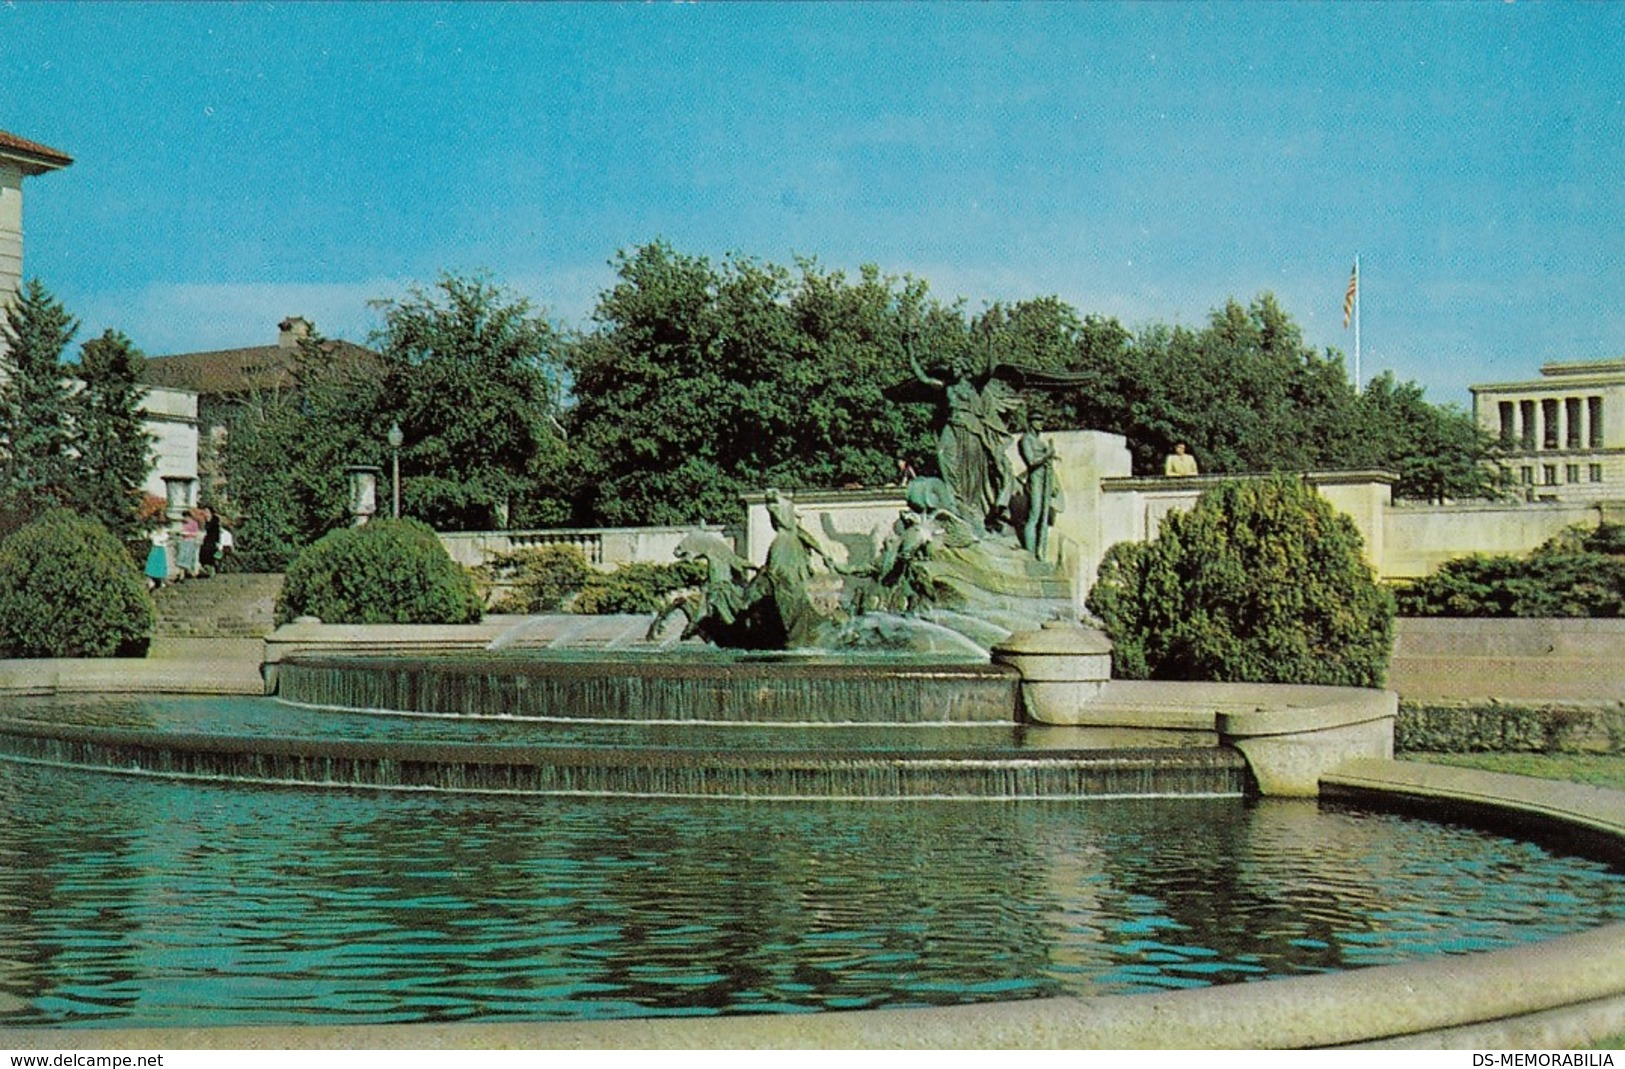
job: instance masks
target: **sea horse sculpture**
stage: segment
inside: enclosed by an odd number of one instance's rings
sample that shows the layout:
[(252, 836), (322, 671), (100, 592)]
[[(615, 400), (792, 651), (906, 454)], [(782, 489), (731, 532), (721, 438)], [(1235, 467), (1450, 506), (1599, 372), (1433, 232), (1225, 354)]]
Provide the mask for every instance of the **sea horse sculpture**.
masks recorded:
[(706, 531), (693, 531), (685, 535), (673, 552), (680, 561), (701, 560), (707, 565), (706, 582), (699, 590), (679, 595), (664, 606), (649, 626), (646, 637), (652, 640), (661, 632), (669, 618), (675, 613), (682, 613), (687, 621), (680, 638), (685, 640), (697, 635), (720, 645), (733, 645), (721, 640), (737, 628), (742, 628), (741, 618), (746, 607), (746, 588), (755, 569), (735, 552), (732, 546), (720, 536)]
[(681, 560), (705, 560), (708, 574), (702, 589), (679, 596), (667, 604), (650, 624), (646, 637), (655, 639), (673, 613), (681, 613), (688, 619), (681, 638), (699, 637), (726, 648), (775, 649), (817, 646), (831, 620), (816, 609), (808, 592), (815, 556), (833, 571), (834, 566), (818, 543), (800, 525), (791, 501), (777, 491), (768, 491), (768, 514), (775, 533), (764, 565), (753, 569), (722, 537), (697, 531), (683, 537), (674, 553)]

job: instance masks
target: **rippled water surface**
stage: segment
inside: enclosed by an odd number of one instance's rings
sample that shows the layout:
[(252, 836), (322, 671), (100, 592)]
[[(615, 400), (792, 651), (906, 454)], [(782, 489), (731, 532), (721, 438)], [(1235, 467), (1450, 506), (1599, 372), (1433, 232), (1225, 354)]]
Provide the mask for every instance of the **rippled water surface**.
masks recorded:
[(131, 1026), (435, 1021), (506, 1017), (531, 1019), (791, 1011), (952, 1003), (1061, 994), (1121, 994), (1388, 963), (1430, 954), (1496, 948), (1625, 918), (1625, 877), (1619, 870), (1485, 833), (1384, 815), (1320, 810), (1308, 803), (1168, 799), (1070, 803), (679, 803), (624, 799), (517, 799), (192, 785), (0, 763), (0, 1025)]

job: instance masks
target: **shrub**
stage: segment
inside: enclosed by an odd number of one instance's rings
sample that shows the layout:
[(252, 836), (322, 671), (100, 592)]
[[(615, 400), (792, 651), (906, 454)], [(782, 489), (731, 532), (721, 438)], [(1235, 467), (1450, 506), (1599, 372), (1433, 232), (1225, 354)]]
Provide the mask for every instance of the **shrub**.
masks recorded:
[(706, 578), (705, 564), (698, 561), (684, 561), (665, 564), (628, 563), (609, 573), (592, 573), (585, 581), (580, 592), (569, 606), (571, 612), (586, 614), (648, 613), (657, 611), (664, 605), (668, 595), (678, 590), (703, 584)]
[(142, 574), (118, 539), (100, 524), (65, 510), (52, 510), (0, 542), (0, 655), (11, 657), (97, 657), (142, 655), (155, 623), (155, 611)]
[(424, 623), (457, 624), (479, 621), (482, 607), (471, 575), (453, 561), (431, 529), (417, 520), (376, 520), (362, 526), (333, 530), (302, 551), (288, 569), (275, 614), (279, 624), (301, 615), (313, 615), (328, 623)]
[(492, 607), (498, 611), (530, 614), (559, 612), (567, 600), (581, 589), (593, 572), (581, 550), (574, 545), (558, 544), (524, 549), (495, 555), (478, 570), (481, 579), (493, 585), (506, 586), (508, 591)]
[(1107, 552), (1087, 603), (1114, 642), (1114, 668), (1121, 677), (1138, 678), (1381, 686), (1391, 649), (1393, 598), (1375, 580), (1354, 525), (1299, 479), (1278, 477), (1264, 480), (1222, 483), (1203, 495), (1190, 512), (1169, 514), (1152, 543), (1120, 543)]
[(1446, 562), (1433, 573), (1398, 591), (1400, 613), (1417, 616), (1550, 618), (1567, 617), (1625, 617), (1625, 527), (1608, 523), (1592, 528), (1571, 528), (1531, 552), (1527, 557), (1471, 555)]

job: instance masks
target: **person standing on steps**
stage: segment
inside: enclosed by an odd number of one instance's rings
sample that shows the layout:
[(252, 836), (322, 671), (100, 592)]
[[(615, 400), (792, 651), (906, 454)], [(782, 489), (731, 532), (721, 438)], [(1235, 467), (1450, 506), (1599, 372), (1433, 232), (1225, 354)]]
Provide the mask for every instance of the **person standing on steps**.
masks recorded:
[(144, 566), (144, 573), (147, 578), (149, 589), (154, 590), (162, 586), (168, 581), (170, 572), (168, 532), (160, 527), (151, 534), (151, 547)]
[(203, 531), (199, 554), (200, 572), (201, 576), (208, 576), (213, 574), (217, 566), (221, 541), (221, 527), (218, 515), (211, 508), (205, 507), (200, 510), (203, 517)]
[(177, 557), (177, 580), (188, 578), (198, 574), (202, 532), (196, 510), (188, 510), (180, 530)]

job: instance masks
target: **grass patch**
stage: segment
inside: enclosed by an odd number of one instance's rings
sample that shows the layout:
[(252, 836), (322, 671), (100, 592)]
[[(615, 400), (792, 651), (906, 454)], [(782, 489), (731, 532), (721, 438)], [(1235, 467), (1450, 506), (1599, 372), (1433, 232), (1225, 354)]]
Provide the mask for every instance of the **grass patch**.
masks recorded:
[(1625, 791), (1625, 756), (1612, 754), (1540, 753), (1444, 753), (1419, 751), (1397, 754), (1400, 759), (1583, 783)]

